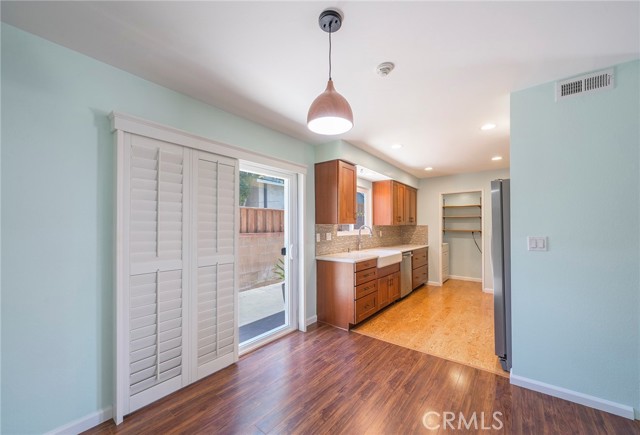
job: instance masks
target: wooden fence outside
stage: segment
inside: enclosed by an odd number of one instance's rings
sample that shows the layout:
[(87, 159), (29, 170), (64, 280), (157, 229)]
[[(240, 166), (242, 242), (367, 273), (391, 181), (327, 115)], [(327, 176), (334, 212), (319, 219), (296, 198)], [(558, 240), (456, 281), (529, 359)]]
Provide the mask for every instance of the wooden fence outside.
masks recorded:
[(276, 233), (284, 231), (284, 210), (246, 207), (240, 207), (240, 233)]

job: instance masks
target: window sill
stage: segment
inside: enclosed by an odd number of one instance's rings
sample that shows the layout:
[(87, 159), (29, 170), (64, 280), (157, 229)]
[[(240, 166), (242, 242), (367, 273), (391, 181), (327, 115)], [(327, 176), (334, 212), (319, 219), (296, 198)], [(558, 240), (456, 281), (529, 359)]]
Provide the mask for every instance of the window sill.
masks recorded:
[(336, 233), (338, 237), (345, 236), (357, 236), (358, 234), (358, 230), (355, 230), (351, 231), (339, 231)]

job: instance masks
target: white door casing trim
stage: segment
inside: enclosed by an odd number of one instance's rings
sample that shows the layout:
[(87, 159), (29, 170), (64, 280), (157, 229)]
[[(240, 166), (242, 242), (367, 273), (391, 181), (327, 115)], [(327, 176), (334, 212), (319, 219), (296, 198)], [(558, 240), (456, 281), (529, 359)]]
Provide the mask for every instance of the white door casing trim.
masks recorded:
[(122, 131), (152, 138), (219, 155), (252, 162), (303, 174), (307, 174), (307, 166), (246, 149), (206, 138), (178, 129), (126, 114), (114, 111), (109, 115), (112, 131)]
[[(298, 245), (294, 250), (294, 262), (298, 266), (295, 281), (299, 289), (298, 295), (298, 314), (297, 321), (299, 330), (306, 330), (305, 314), (306, 302), (305, 284), (304, 225), (304, 184), (307, 166), (276, 158), (238, 147), (218, 142), (177, 129), (123, 113), (113, 112), (109, 115), (116, 140), (116, 239), (115, 243), (116, 251), (115, 272), (117, 288), (128, 285), (129, 271), (128, 258), (124, 254), (129, 244), (126, 218), (128, 211), (129, 195), (125, 181), (129, 177), (130, 169), (126, 163), (126, 151), (129, 134), (142, 136), (238, 160), (250, 161), (255, 164), (273, 167), (295, 174), (293, 179), (297, 181), (297, 218), (295, 222), (298, 231), (295, 239)], [(116, 369), (128, 365), (128, 344), (124, 344), (118, 337), (122, 337), (127, 327), (126, 311), (120, 308), (129, 306), (120, 293), (115, 290), (114, 295), (116, 311), (115, 331), (116, 335), (115, 345), (114, 390), (114, 405), (111, 413), (116, 424), (121, 423), (125, 414), (129, 408), (129, 393), (126, 380), (123, 374)], [(184, 375), (191, 377), (190, 367), (186, 366)], [(238, 359), (237, 346), (234, 355), (234, 360)], [(237, 307), (237, 288), (236, 288), (235, 303)], [(237, 287), (237, 267), (235, 281)], [(237, 251), (237, 235), (235, 243)], [(237, 326), (237, 312), (235, 322)], [(236, 344), (238, 338), (236, 330)]]

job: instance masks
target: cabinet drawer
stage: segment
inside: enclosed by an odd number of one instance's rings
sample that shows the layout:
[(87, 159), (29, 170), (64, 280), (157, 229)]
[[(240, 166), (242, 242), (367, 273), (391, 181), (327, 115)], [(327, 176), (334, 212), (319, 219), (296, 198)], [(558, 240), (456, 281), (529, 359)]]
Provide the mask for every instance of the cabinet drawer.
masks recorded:
[(355, 272), (358, 272), (365, 269), (373, 268), (377, 267), (377, 259), (374, 258), (374, 259), (358, 262), (355, 265)]
[(447, 252), (442, 254), (442, 262), (443, 266), (446, 265), (448, 266), (449, 264), (449, 253)]
[(375, 268), (369, 268), (371, 269), (367, 269), (359, 271), (355, 273), (355, 286), (358, 286), (369, 281), (373, 280), (377, 278), (377, 269)]
[(424, 265), (426, 266), (423, 266), (413, 270), (412, 277), (412, 288), (415, 288), (427, 282), (427, 276), (428, 272), (427, 269), (428, 265)]
[(359, 299), (355, 301), (355, 322), (358, 323), (365, 319), (377, 311), (377, 294), (378, 293), (374, 292)]
[(355, 289), (354, 299), (358, 299), (364, 296), (374, 292), (377, 291), (378, 286), (377, 285), (377, 280), (373, 280), (357, 286)]
[(412, 263), (412, 268), (415, 269), (424, 265), (427, 264), (427, 248), (423, 248), (423, 249), (414, 250), (413, 252)]

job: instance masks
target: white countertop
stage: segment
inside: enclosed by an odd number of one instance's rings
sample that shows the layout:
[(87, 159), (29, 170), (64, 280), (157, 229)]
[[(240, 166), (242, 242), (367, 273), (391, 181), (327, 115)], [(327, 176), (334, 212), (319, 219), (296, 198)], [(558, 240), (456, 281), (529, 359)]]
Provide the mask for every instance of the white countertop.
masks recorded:
[(378, 258), (379, 254), (375, 251), (386, 250), (392, 250), (405, 252), (428, 247), (428, 245), (398, 245), (396, 246), (384, 246), (363, 250), (316, 256), (316, 260), (339, 262), (355, 263)]

